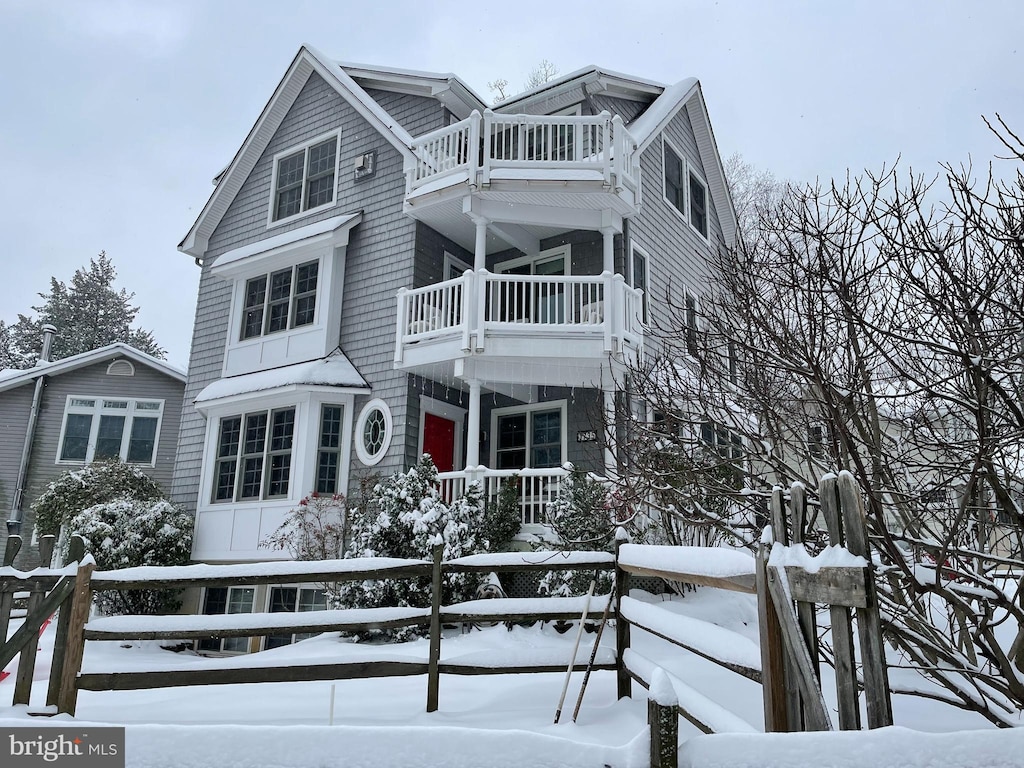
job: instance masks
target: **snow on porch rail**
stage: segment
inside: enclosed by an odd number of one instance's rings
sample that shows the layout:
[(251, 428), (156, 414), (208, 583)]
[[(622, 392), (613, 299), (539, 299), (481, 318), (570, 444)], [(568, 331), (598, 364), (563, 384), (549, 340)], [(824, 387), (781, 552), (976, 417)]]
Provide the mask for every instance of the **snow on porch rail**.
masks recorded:
[(404, 357), (404, 347), (431, 339), (459, 337), (462, 351), (469, 352), (474, 338), (476, 351), (484, 351), (487, 331), (522, 332), (532, 336), (541, 333), (581, 335), (602, 340), (604, 352), (614, 351), (613, 340), (639, 345), (643, 339), (643, 291), (629, 286), (621, 275), (606, 273), (594, 276), (556, 276), (493, 274), (486, 270), (468, 270), (457, 278), (413, 289), (400, 288), (397, 295), (396, 362), (401, 363)]
[(498, 114), (486, 109), (483, 115), (474, 110), (467, 119), (416, 138), (411, 147), (416, 159), (406, 166), (408, 194), (435, 180), (463, 172), (470, 185), (490, 183), (492, 171), (499, 169), (590, 171), (606, 185), (624, 187), (636, 192), (639, 173), (637, 143), (618, 115), (613, 117), (606, 111), (594, 116), (543, 116), (520, 114)]

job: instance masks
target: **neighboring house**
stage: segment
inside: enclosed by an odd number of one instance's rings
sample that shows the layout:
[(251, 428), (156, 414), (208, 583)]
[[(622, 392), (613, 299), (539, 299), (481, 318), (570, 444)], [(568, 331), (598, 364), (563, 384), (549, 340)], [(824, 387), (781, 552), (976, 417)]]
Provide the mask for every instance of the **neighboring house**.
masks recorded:
[[(446, 493), (456, 493), (468, 479), (481, 479), (490, 495), (505, 478), (520, 473), (524, 527), (540, 530), (545, 502), (557, 491), (567, 460), (599, 473), (615, 472), (615, 450), (602, 447), (603, 428), (628, 368), (645, 354), (645, 324), (665, 318), (667, 290), (698, 315), (707, 255), (735, 240), (736, 221), (700, 86), (694, 78), (667, 86), (590, 66), (487, 109), (480, 98), (456, 76), (344, 64), (302, 47), (179, 247), (203, 267), (173, 488), (174, 498), (197, 512), (193, 559), (216, 562), (263, 560), (286, 556), (259, 545), (309, 491), (350, 493), (364, 476), (406, 469), (428, 451), (442, 473)], [(236, 612), (284, 600), (278, 610), (302, 610), (303, 595), (264, 595), (245, 589), (215, 591), (204, 610)]]
[[(24, 545), (14, 564), (23, 569), (39, 566), (31, 504), (56, 476), (96, 460), (116, 458), (137, 465), (166, 489), (170, 488), (186, 378), (185, 372), (120, 342), (53, 362), (41, 361), (29, 370), (0, 370), (0, 427), (4, 436), (0, 444), (0, 500), (11, 521), (19, 522)], [(6, 544), (8, 530), (0, 532), (0, 552)]]

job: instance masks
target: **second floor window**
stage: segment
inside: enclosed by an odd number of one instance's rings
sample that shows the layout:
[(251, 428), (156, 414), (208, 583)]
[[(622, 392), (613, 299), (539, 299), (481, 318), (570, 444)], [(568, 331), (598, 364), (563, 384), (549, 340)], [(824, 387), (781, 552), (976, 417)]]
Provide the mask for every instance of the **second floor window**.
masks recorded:
[(247, 339), (308, 325), (314, 322), (319, 262), (313, 261), (251, 278), (246, 281), (244, 296), (241, 340)]
[(664, 196), (681, 214), (686, 215), (686, 190), (684, 184), (684, 166), (682, 158), (666, 143), (664, 147)]
[(705, 185), (692, 171), (689, 175), (690, 223), (705, 239), (708, 237), (707, 192)]
[(87, 462), (103, 460), (119, 460), (131, 463), (154, 464), (163, 402), (118, 398), (69, 397), (66, 407), (58, 460), (62, 462)]
[(312, 143), (276, 159), (274, 173), (275, 185), (271, 220), (276, 222), (333, 202), (337, 161), (338, 135)]
[(284, 408), (245, 414), (221, 419), (217, 446), (213, 501), (220, 502), (279, 498), (288, 496), (295, 421), (295, 408)]

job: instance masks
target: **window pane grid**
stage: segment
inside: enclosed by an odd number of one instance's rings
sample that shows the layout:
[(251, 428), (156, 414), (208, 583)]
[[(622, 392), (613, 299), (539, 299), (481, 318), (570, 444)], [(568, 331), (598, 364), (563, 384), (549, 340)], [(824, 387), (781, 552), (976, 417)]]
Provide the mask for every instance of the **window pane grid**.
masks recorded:
[(161, 401), (136, 401), (132, 399), (109, 399), (69, 397), (63, 421), (63, 435), (60, 441), (57, 460), (83, 462), (114, 459), (132, 463), (153, 464), (159, 429)]
[(295, 408), (288, 408), (221, 419), (213, 495), (214, 502), (245, 500), (288, 496), (295, 421)]
[(335, 175), (338, 145), (338, 137), (334, 137), (300, 150), (277, 161), (277, 183), (274, 192), (273, 221), (281, 220), (334, 201)]
[(316, 294), (318, 279), (319, 261), (314, 261), (250, 279), (246, 283), (241, 330), (241, 340), (279, 332), (313, 323), (315, 318)]
[(322, 407), (316, 482), (316, 492), (321, 493), (338, 493), (338, 471), (340, 463), (341, 428), (342, 410), (341, 406), (326, 405)]

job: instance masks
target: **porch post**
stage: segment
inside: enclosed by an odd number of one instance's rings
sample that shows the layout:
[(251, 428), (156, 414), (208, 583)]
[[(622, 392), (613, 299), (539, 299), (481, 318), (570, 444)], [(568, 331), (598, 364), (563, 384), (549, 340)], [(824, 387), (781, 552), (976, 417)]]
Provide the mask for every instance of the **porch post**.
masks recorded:
[(605, 227), (601, 229), (603, 236), (603, 271), (611, 274), (615, 274), (614, 263), (614, 240), (615, 230), (610, 227)]
[(613, 479), (617, 477), (616, 443), (617, 439), (615, 399), (615, 389), (603, 389), (603, 396), (605, 431), (605, 445), (604, 452), (605, 474), (608, 479)]
[(467, 472), (474, 471), (480, 463), (479, 453), (480, 447), (481, 385), (478, 380), (472, 379), (468, 381), (469, 387), (469, 403), (466, 444), (466, 456)]
[(485, 269), (486, 263), (486, 236), (488, 220), (481, 217), (474, 217), (474, 221), (476, 226), (475, 235), (474, 266), (474, 270), (478, 271)]

